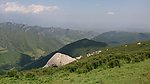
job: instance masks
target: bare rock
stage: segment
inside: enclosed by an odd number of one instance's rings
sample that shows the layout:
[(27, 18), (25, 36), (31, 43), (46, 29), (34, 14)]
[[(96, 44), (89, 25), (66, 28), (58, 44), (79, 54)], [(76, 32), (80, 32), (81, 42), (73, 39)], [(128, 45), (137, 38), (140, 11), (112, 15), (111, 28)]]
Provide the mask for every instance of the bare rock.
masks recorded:
[(51, 59), (49, 59), (49, 60), (45, 66), (42, 68), (49, 67), (56, 67), (63, 66), (72, 62), (76, 60), (76, 59), (64, 54), (58, 53), (57, 53), (53, 55)]

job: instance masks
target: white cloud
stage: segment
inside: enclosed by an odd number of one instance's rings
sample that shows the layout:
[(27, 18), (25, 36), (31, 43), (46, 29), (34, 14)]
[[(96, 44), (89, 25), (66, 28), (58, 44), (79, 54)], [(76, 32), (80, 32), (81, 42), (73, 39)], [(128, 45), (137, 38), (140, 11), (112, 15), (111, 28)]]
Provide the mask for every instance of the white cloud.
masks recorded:
[(105, 14), (109, 15), (115, 15), (115, 13), (111, 11), (110, 11)]
[(27, 6), (18, 4), (15, 2), (8, 2), (4, 4), (0, 4), (0, 10), (4, 11), (5, 12), (12, 12), (25, 13), (23, 14), (30, 13), (35, 13), (36, 14), (47, 11), (53, 11), (59, 8), (56, 6), (48, 6), (40, 5), (32, 4)]

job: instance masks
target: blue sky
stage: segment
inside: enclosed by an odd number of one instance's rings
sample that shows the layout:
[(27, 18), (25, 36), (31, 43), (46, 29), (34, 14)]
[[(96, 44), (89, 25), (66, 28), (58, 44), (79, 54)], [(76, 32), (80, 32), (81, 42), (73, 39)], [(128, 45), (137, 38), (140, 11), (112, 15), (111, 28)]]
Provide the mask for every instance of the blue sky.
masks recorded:
[(22, 23), (31, 25), (48, 26), (52, 26), (65, 28), (78, 29), (85, 30), (104, 31), (119, 30), (123, 30), (138, 31), (136, 30), (143, 31), (150, 31), (150, 0), (0, 0), (0, 22), (6, 22), (10, 21), (11, 22)]

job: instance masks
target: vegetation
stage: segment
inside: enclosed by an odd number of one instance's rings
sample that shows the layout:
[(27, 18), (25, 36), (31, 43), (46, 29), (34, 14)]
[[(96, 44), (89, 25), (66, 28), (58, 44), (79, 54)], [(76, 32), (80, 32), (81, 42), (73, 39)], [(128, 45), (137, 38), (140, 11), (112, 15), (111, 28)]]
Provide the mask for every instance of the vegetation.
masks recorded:
[(107, 44), (102, 42), (98, 42), (91, 40), (86, 39), (82, 39), (82, 40), (77, 41), (67, 45), (58, 50), (57, 52), (60, 52), (68, 55), (74, 57), (81, 56), (79, 55), (84, 56), (85, 56), (89, 53), (91, 53), (98, 50), (107, 46)]
[[(35, 26), (30, 26), (22, 24), (18, 24), (7, 22), (5, 23), (0, 23), (0, 67), (5, 67), (5, 69), (9, 68), (9, 69), (21, 65), (21, 67), (25, 65), (26, 64), (20, 64), (18, 65), (19, 61), (21, 61), (25, 62), (25, 61), (29, 62), (31, 60), (28, 60), (29, 57), (33, 60), (37, 59), (42, 56), (45, 56), (50, 53), (59, 49), (65, 45), (71, 42), (76, 41), (80, 39), (87, 38), (91, 38), (98, 34), (94, 33), (95, 32), (86, 32), (74, 30), (69, 29), (53, 28), (55, 27), (46, 28)], [(25, 57), (25, 55), (27, 59), (24, 59)], [(8, 66), (10, 67), (7, 67)]]
[(133, 84), (142, 84), (140, 83), (149, 84), (150, 82), (150, 65), (149, 67), (150, 62), (149, 57), (150, 59), (150, 41), (146, 41), (148, 42), (143, 42), (140, 44), (135, 43), (133, 44), (124, 45), (107, 49), (107, 48), (102, 49), (102, 52), (89, 57), (85, 57), (77, 61), (62, 67), (46, 68), (35, 69), (27, 71), (23, 71), (17, 72), (13, 71), (10, 73), (5, 74), (0, 80), (1, 83), (36, 83), (34, 84), (41, 83), (54, 83), (60, 84), (64, 83), (65, 84), (75, 83), (91, 84), (95, 83), (100, 84), (118, 84), (122, 83)]
[(75, 58), (76, 57), (81, 56), (79, 55), (86, 56), (88, 52), (89, 53), (92, 53), (90, 52), (96, 51), (102, 48), (107, 46), (107, 44), (102, 42), (98, 42), (86, 39), (82, 39), (82, 40), (77, 41), (67, 45), (57, 51), (50, 54), (47, 56), (39, 58), (41, 59), (36, 60), (33, 62), (23, 67), (23, 70), (28, 70), (30, 69), (43, 67), (47, 62), (55, 53), (59, 52), (70, 56)]

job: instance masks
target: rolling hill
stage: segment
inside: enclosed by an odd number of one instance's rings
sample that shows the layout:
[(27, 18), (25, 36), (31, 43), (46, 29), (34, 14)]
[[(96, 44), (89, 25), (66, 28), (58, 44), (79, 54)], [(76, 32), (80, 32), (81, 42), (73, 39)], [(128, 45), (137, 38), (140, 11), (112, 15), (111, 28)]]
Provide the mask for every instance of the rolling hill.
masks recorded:
[(110, 45), (116, 45), (125, 44), (137, 42), (139, 41), (150, 40), (150, 33), (143, 33), (129, 32), (115, 31), (109, 31), (111, 32), (106, 32), (99, 35), (93, 38), (92, 40), (99, 41), (100, 42), (104, 42)]
[(5, 83), (15, 83), (19, 83), (23, 84), (28, 83), (35, 83), (35, 84), (39, 83), (48, 84), (46, 83), (51, 84), (55, 83), (60, 84), (81, 83), (86, 84), (127, 84), (149, 84), (150, 82), (150, 65), (149, 67), (150, 61), (150, 41), (146, 41), (139, 44), (137, 43), (127, 44), (127, 46), (123, 45), (110, 48), (103, 48), (101, 53), (88, 57), (84, 57), (84, 58), (74, 62), (65, 66), (56, 68), (57, 67), (51, 68), (42, 68), (25, 71), (18, 72), (13, 70), (7, 73), (7, 75), (1, 76), (0, 81), (2, 84)]
[(56, 52), (58, 52), (66, 54), (72, 57), (77, 57), (81, 55), (81, 56), (85, 56), (89, 53), (93, 53), (92, 52), (100, 50), (100, 49), (105, 47), (108, 45), (106, 43), (102, 42), (98, 42), (91, 40), (86, 39), (82, 39), (80, 40), (79, 40), (75, 42), (69, 44), (63, 47)]
[[(22, 55), (25, 59), (21, 61), (28, 61), (26, 62), (32, 61), (39, 58), (39, 57), (44, 56), (57, 50), (65, 45), (78, 40), (85, 38), (91, 38), (98, 34), (97, 33), (90, 31), (82, 31), (67, 29), (66, 29), (50, 27), (29, 26), (24, 24), (19, 24), (8, 22), (5, 23), (0, 23), (0, 61), (0, 67), (6, 67), (5, 65), (13, 67), (19, 65), (17, 64), (22, 62), (19, 60), (22, 59)], [(18, 64), (24, 66), (25, 64)]]
[(23, 70), (37, 68), (43, 67), (48, 61), (55, 53), (60, 53), (68, 55), (74, 58), (81, 56), (79, 55), (85, 56), (89, 53), (93, 53), (91, 52), (99, 50), (102, 48), (106, 47), (107, 45), (107, 44), (102, 42), (98, 42), (86, 39), (82, 39), (80, 40), (79, 40), (75, 42), (69, 44), (63, 47), (57, 51), (54, 52), (46, 56), (34, 61), (34, 62), (31, 63), (27, 65), (23, 68)]

